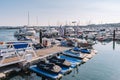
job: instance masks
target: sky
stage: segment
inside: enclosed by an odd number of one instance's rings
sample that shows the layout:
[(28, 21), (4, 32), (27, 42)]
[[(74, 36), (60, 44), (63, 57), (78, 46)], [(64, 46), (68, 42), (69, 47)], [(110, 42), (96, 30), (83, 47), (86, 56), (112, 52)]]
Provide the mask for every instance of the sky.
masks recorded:
[(0, 0), (0, 26), (20, 26), (27, 25), (28, 23), (28, 11), (29, 13), (29, 25), (33, 26), (34, 25), (46, 26), (49, 25), (63, 25), (67, 24), (74, 25), (74, 24), (71, 22), (76, 21), (75, 25), (79, 24), (79, 25), (94, 24), (115, 23), (119, 23), (120, 21), (120, 0)]

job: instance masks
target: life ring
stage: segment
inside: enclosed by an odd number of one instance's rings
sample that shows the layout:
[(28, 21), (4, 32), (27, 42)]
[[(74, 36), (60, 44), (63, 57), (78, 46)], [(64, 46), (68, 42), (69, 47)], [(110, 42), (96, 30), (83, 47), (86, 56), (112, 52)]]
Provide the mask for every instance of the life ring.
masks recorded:
[(0, 45), (3, 45), (4, 43), (5, 42), (0, 42)]

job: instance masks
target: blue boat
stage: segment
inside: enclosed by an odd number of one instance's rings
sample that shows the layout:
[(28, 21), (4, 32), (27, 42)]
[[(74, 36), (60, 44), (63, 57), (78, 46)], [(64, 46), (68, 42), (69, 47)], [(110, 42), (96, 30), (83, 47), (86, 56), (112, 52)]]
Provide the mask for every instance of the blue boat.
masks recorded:
[(75, 68), (76, 66), (81, 64), (82, 60), (75, 58), (63, 55), (59, 55), (61, 56), (58, 56), (58, 58), (65, 59), (71, 63), (71, 68)]
[(54, 63), (57, 65), (61, 66), (62, 67), (70, 67), (71, 65), (71, 63), (67, 61), (65, 60), (67, 59), (61, 59), (56, 56), (53, 56), (48, 58), (49, 62)]
[(67, 50), (61, 53), (67, 56), (73, 57), (74, 58), (83, 59), (83, 55), (81, 54), (79, 53), (81, 52), (76, 51), (69, 49), (71, 50)]
[(61, 66), (61, 72), (60, 73), (64, 75), (67, 74), (69, 74), (72, 70), (72, 68), (71, 67), (67, 67)]
[(71, 72), (72, 71), (71, 64), (70, 62), (65, 59), (58, 58), (58, 56), (51, 56), (53, 57), (48, 57), (47, 61), (48, 60), (50, 61), (48, 62), (55, 63), (57, 66), (58, 64), (61, 68), (61, 74), (66, 74)]
[(89, 55), (90, 51), (91, 50), (85, 49), (81, 49), (77, 47), (74, 47), (73, 50), (75, 51), (79, 51), (83, 53), (88, 53)]
[(81, 49), (77, 47), (74, 47), (73, 50), (76, 51), (81, 51)]
[(29, 68), (29, 69), (34, 72), (38, 74), (47, 78), (54, 79), (52, 80), (57, 80), (61, 78), (62, 78), (62, 74), (58, 74), (50, 73), (39, 68), (35, 65), (34, 65)]
[(82, 53), (86, 53), (90, 54), (91, 53), (90, 50), (86, 49), (82, 49), (80, 50)]
[(37, 67), (45, 71), (46, 72), (52, 73), (59, 74), (61, 70), (61, 67), (53, 63), (46, 62), (45, 60), (41, 60), (37, 63)]

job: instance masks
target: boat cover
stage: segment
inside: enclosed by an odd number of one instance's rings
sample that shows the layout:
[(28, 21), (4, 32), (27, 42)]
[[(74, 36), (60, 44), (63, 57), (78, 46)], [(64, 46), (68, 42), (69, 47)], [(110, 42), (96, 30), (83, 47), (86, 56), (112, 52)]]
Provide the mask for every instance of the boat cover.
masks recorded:
[(75, 51), (79, 51), (83, 53), (90, 53), (90, 50), (86, 49), (81, 49), (77, 47), (74, 47), (73, 50)]
[(58, 58), (65, 59), (71, 63), (72, 64), (71, 67), (74, 68), (79, 64), (83, 61), (82, 60), (75, 58), (63, 55), (59, 55), (61, 56), (58, 56)]
[(24, 42), (14, 42), (13, 45), (15, 49), (27, 48), (28, 47), (28, 43)]

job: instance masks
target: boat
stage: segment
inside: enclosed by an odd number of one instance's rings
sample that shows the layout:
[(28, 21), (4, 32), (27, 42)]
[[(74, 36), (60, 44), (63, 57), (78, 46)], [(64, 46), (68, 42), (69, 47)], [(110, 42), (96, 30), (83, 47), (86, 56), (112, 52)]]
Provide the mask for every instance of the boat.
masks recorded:
[(66, 33), (67, 33), (71, 34), (75, 32), (73, 31), (75, 31), (73, 27), (67, 27), (66, 29)]
[(48, 59), (49, 61), (58, 65), (62, 67), (62, 66), (66, 67), (70, 67), (71, 65), (72, 64), (64, 59), (61, 59), (56, 56), (52, 56), (52, 57)]
[(35, 29), (33, 28), (35, 27), (29, 26), (29, 11), (28, 13), (28, 25), (26, 25), (20, 28), (18, 32), (17, 30), (14, 34), (15, 37), (22, 36), (34, 36), (36, 33)]
[(90, 54), (91, 51), (87, 49), (81, 49), (77, 47), (74, 47), (73, 50), (76, 51), (80, 51), (82, 53), (86, 53)]
[(47, 72), (49, 71), (44, 71), (44, 70), (37, 67), (37, 65), (32, 65), (32, 67), (31, 65), (29, 69), (34, 72), (41, 76), (45, 77), (46, 78), (54, 80), (58, 80), (62, 78), (62, 74), (56, 74)]
[(47, 30), (46, 28), (46, 32), (45, 30), (42, 35), (45, 37), (48, 37), (49, 38), (53, 36), (58, 36), (59, 35), (59, 31), (54, 28), (48, 28)]
[(22, 36), (32, 36), (36, 34), (36, 30), (35, 32), (34, 28), (26, 26), (23, 27), (18, 30), (20, 31), (16, 31), (14, 34), (15, 37)]
[(61, 70), (61, 67), (57, 65), (56, 65), (53, 63), (48, 63), (43, 60), (41, 60), (41, 61), (37, 63), (37, 67), (45, 71), (50, 73), (59, 74)]
[(82, 60), (72, 57), (64, 55), (62, 53), (57, 57), (61, 59), (65, 59), (65, 60), (70, 62), (71, 64), (71, 68), (75, 68), (76, 66), (81, 64)]
[(65, 31), (65, 35), (68, 36), (72, 37), (76, 36), (75, 31), (73, 27), (66, 27)]
[(71, 49), (67, 50), (61, 53), (67, 56), (74, 57), (74, 58), (83, 59), (83, 55), (81, 54), (80, 53), (80, 52), (75, 51)]

